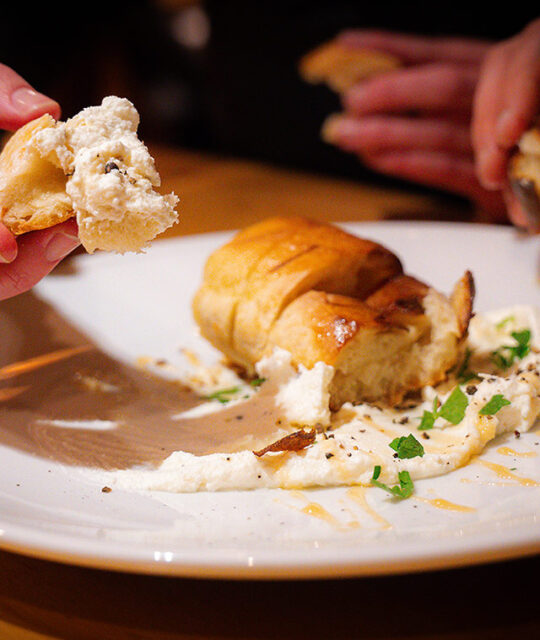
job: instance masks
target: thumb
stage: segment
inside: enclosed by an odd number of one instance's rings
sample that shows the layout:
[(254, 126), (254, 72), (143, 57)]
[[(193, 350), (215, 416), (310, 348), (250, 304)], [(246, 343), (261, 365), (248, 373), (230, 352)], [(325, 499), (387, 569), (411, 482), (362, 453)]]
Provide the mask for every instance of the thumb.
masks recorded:
[(57, 102), (33, 89), (22, 77), (6, 65), (0, 64), (0, 129), (15, 130), (32, 120), (46, 113), (49, 113), (58, 120), (60, 114), (60, 108)]

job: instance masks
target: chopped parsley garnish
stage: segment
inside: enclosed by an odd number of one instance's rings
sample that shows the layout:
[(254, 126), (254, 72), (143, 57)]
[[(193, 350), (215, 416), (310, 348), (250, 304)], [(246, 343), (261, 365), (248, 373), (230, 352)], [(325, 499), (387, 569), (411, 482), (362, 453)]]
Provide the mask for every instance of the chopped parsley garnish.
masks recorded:
[(371, 479), (371, 484), (386, 491), (398, 499), (406, 499), (412, 495), (414, 488), (413, 482), (408, 471), (400, 471), (398, 474), (399, 485), (391, 487), (379, 481), (378, 481), (381, 471), (381, 466), (377, 464), (374, 468), (373, 475)]
[(521, 331), (511, 333), (512, 338), (516, 341), (517, 345), (506, 345), (502, 346), (491, 354), (492, 360), (499, 369), (507, 369), (513, 364), (516, 359), (520, 360), (526, 356), (530, 351), (530, 347), (531, 333), (530, 329), (525, 329)]
[(251, 380), (250, 381), (250, 385), (255, 388), (261, 386), (266, 380), (266, 378), (255, 378)]
[(432, 412), (424, 410), (418, 430), (425, 430), (432, 429), (437, 418), (442, 417), (453, 425), (457, 425), (463, 420), (468, 403), (468, 399), (466, 395), (457, 385), (442, 406), (438, 409), (439, 401), (435, 396)]
[(479, 410), (479, 415), (494, 415), (503, 407), (511, 404), (511, 402), (505, 398), (502, 394), (496, 394)]
[(472, 353), (471, 349), (467, 348), (465, 352), (463, 360), (459, 368), (456, 373), (457, 380), (461, 383), (465, 383), (473, 379), (478, 377), (477, 373), (473, 371), (469, 368), (470, 360)]
[(397, 458), (404, 459), (413, 458), (418, 456), (421, 457), (424, 455), (424, 448), (420, 442), (415, 438), (413, 434), (408, 434), (410, 435), (396, 438), (388, 445), (397, 452)]
[(515, 321), (515, 316), (510, 315), (504, 318), (495, 325), (497, 329), (501, 329), (505, 327), (504, 326), (510, 322)]
[(433, 411), (424, 410), (421, 420), (421, 422), (418, 428), (420, 430), (428, 430), (433, 428), (436, 419), (438, 415), (439, 400), (435, 396), (433, 404)]
[(458, 424), (463, 420), (468, 403), (468, 399), (466, 395), (457, 385), (448, 398), (439, 410), (438, 415), (454, 425)]
[(232, 397), (240, 391), (240, 387), (237, 386), (223, 389), (214, 392), (203, 397), (208, 400), (216, 400), (223, 404), (225, 404), (232, 400)]

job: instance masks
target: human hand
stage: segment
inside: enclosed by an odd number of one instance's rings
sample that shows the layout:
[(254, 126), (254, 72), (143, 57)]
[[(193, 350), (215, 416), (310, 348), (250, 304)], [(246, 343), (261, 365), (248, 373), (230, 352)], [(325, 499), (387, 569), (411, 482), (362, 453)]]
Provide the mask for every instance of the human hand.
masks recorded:
[[(48, 229), (23, 234), (16, 239), (0, 221), (0, 300), (17, 295), (31, 288), (57, 265), (59, 261), (80, 244), (77, 234), (77, 225), (72, 219)], [(60, 115), (60, 106), (49, 98), (37, 92), (22, 78), (7, 66), (0, 64), (0, 129), (15, 130), (29, 121), (47, 112), (57, 119)]]
[(472, 110), (472, 140), (477, 162), (477, 172), (481, 183), (486, 189), (503, 190), (510, 219), (517, 225), (537, 232), (540, 228), (540, 221), (530, 220), (509, 187), (507, 169), (509, 158), (522, 133), (531, 126), (540, 113), (540, 19), (532, 22), (521, 32), (514, 37), (492, 47), (486, 55), (482, 65)]
[(502, 220), (507, 215), (501, 191), (494, 191), (481, 184), (476, 174), (474, 154), (470, 131), (473, 101), (483, 59), (490, 47), (488, 42), (461, 38), (431, 38), (372, 31), (348, 31), (337, 37), (344, 46), (382, 50), (399, 57), (404, 67), (365, 80), (353, 87), (342, 96), (344, 112), (330, 117), (323, 127), (323, 138), (344, 150), (357, 154), (367, 166), (386, 174), (454, 192), (472, 200), (495, 219)]

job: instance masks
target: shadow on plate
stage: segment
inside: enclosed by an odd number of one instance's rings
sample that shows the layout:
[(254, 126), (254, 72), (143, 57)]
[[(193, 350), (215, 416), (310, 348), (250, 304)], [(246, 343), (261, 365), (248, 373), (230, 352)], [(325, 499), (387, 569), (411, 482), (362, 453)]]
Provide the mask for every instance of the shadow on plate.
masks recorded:
[(0, 347), (0, 445), (67, 464), (97, 467), (108, 469), (129, 467), (142, 464), (158, 464), (181, 445), (189, 441), (189, 432), (197, 428), (197, 421), (172, 420), (172, 416), (200, 403), (200, 398), (178, 383), (164, 379), (110, 357), (52, 307), (30, 292), (3, 302), (0, 308), (0, 331), (3, 337)]

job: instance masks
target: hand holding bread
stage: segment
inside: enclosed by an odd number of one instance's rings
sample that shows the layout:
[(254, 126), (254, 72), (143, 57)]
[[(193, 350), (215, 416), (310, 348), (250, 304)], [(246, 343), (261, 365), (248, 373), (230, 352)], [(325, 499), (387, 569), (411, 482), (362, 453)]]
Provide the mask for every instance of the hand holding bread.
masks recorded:
[[(0, 300), (17, 295), (29, 289), (54, 268), (59, 261), (80, 245), (77, 226), (74, 220), (69, 220), (48, 229), (25, 234), (18, 241), (10, 230), (0, 220)], [(19, 128), (48, 112), (58, 118), (61, 108), (55, 101), (36, 91), (17, 73), (5, 65), (0, 64), (0, 128), (11, 131)]]
[[(353, 30), (340, 34), (331, 42), (304, 56), (299, 67), (300, 75), (307, 81), (322, 81), (339, 93), (343, 111), (329, 116), (322, 126), (322, 139), (344, 151), (356, 154), (366, 166), (377, 172), (455, 193), (468, 199), (497, 222), (507, 219), (531, 232), (540, 231), (540, 217), (534, 204), (535, 193), (530, 184), (526, 188), (507, 172), (516, 170), (516, 161), (509, 168), (509, 162), (525, 131), (533, 126), (540, 112), (539, 56), (540, 38), (540, 19), (533, 21), (514, 37), (495, 44), (478, 39), (453, 37), (432, 37), (366, 30)], [(367, 62), (371, 51), (374, 56), (393, 55), (399, 63), (392, 66), (374, 64), (369, 72), (359, 73), (354, 81), (351, 71), (354, 51)], [(513, 181), (514, 193), (508, 180)]]
[(130, 101), (112, 96), (105, 98), (101, 106), (88, 108), (64, 123), (54, 119), (60, 112), (58, 104), (33, 90), (19, 75), (4, 65), (0, 65), (0, 127), (17, 130), (6, 143), (0, 155), (0, 263), (0, 300), (26, 291), (52, 270), (57, 263), (82, 242), (88, 253), (98, 249), (121, 252), (142, 250), (153, 238), (175, 222), (177, 197), (173, 194), (161, 195), (156, 190), (161, 181), (148, 150), (137, 137), (138, 115)]

